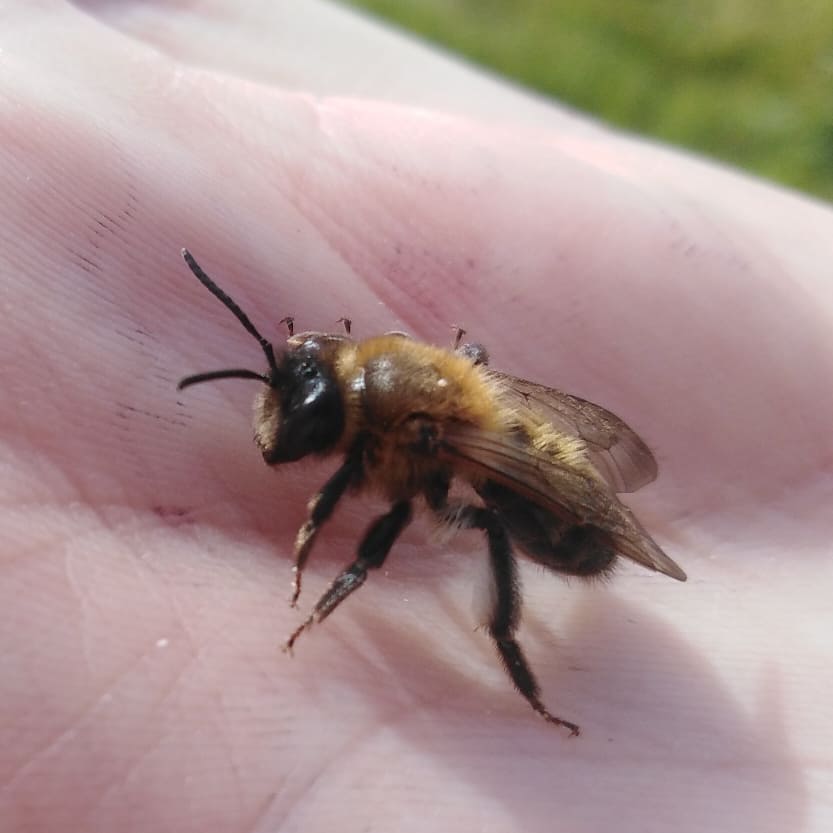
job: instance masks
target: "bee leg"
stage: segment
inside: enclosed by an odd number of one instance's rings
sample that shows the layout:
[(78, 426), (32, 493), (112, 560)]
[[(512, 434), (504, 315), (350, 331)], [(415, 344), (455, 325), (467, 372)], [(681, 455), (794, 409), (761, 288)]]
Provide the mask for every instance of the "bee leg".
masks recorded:
[(487, 350), (482, 344), (476, 343), (466, 343), (455, 349), (455, 352), (467, 358), (476, 366), (488, 366), (489, 362), (489, 354)]
[(488, 540), (490, 564), (494, 585), (494, 602), (488, 629), (496, 645), (505, 668), (518, 692), (525, 698), (536, 712), (548, 722), (565, 727), (574, 736), (579, 734), (579, 727), (575, 724), (555, 716), (548, 711), (540, 700), (540, 687), (514, 635), (520, 619), (520, 587), (514, 558), (512, 554), (508, 534), (498, 516), (491, 510), (476, 506), (464, 506), (456, 514), (456, 520), (463, 525), (484, 530)]
[(339, 574), (317, 603), (309, 617), (291, 634), (284, 649), (290, 652), (299, 635), (313, 624), (323, 620), (348, 596), (365, 582), (368, 569), (375, 569), (381, 567), (394, 543), (411, 519), (411, 501), (399, 501), (393, 505), (389, 512), (376, 519), (366, 533), (359, 547), (356, 559)]
[(297, 533), (294, 546), (295, 563), (292, 569), (292, 590), (290, 606), (295, 607), (300, 594), (302, 573), (316, 536), (320, 528), (330, 516), (349, 485), (355, 482), (361, 474), (361, 450), (357, 449), (350, 453), (343, 464), (310, 501), (308, 505), (308, 517)]
[(424, 496), (428, 507), (436, 513), (442, 519), (444, 519), (444, 512), (448, 507), (448, 496), (450, 489), (450, 478), (444, 474), (439, 474), (432, 478), (428, 483), (424, 491)]

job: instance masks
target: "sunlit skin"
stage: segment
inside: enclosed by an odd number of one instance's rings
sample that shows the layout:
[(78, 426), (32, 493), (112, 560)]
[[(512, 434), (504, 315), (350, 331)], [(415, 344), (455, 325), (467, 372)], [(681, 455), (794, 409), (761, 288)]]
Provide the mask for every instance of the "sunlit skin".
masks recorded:
[[(349, 11), (310, 3), (293, 10), (276, 3), (175, 12), (172, 5), (11, 3), (3, 10), (0, 235), (2, 519), (0, 523), (0, 829), (113, 831), (384, 830), (729, 830), (828, 830), (831, 759), (831, 487), (833, 404), (832, 214), (828, 208), (704, 163), (620, 136), (357, 23)], [(257, 345), (184, 268), (177, 252), (187, 244), (276, 342), (293, 314), (298, 329), (339, 330), (348, 316), (356, 339), (393, 329), (448, 344), (454, 324), (488, 346), (493, 366), (601, 402), (634, 426), (656, 454), (661, 475), (627, 501), (658, 542), (688, 572), (686, 585), (625, 565), (612, 581), (587, 588), (524, 566), (523, 643), (553, 709), (583, 726), (578, 740), (543, 724), (509, 686), (469, 604), (483, 536), (467, 531), (438, 543), (425, 523), (411, 525), (382, 569), (289, 659), (280, 644), (304, 616), (284, 603), (291, 589), (292, 545), (307, 500), (332, 471), (324, 462), (266, 468), (246, 429), (253, 390), (243, 381), (174, 392), (182, 372), (263, 360)], [(301, 601), (316, 598), (354, 550), (357, 530), (380, 505), (358, 501), (340, 507), (308, 564)], [(297, 49), (303, 33), (317, 34), (316, 49)], [(384, 59), (383, 72), (368, 72), (369, 54)]]

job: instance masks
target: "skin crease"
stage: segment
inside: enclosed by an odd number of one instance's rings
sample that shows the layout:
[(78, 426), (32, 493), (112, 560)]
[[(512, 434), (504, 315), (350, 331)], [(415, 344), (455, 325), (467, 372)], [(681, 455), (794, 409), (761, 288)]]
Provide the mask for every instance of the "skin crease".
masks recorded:
[[(833, 295), (833, 215), (829, 208), (704, 162), (622, 136), (454, 64), (333, 6), (249, 3), (45, 3), (5, 3), (0, 57), (0, 267), (2, 294), (0, 433), (0, 829), (11, 831), (354, 831), (372, 829), (505, 831), (830, 830), (831, 824), (831, 500), (833, 496)], [(334, 469), (336, 460), (268, 470), (250, 440), (249, 414), (256, 383), (229, 381), (175, 393), (179, 376), (218, 367), (264, 365), (258, 346), (190, 274), (177, 253), (184, 245), (278, 345), (289, 312), (301, 329), (329, 329), (349, 314), (357, 337), (395, 329), (450, 345), (452, 323), (488, 345), (494, 366), (595, 400), (624, 417), (656, 451), (661, 477), (628, 503), (690, 578), (686, 585), (626, 565), (610, 584), (586, 587), (526, 565), (522, 640), (552, 711), (583, 726), (578, 740), (543, 724), (511, 689), (469, 602), (486, 550), (475, 532), (441, 544), (423, 522), (408, 530), (383, 568), (327, 622), (301, 637), (291, 660), (279, 645), (350, 555), (379, 502), (348, 499), (323, 533), (310, 560), (299, 612), (288, 608), (291, 545), (307, 499)]]

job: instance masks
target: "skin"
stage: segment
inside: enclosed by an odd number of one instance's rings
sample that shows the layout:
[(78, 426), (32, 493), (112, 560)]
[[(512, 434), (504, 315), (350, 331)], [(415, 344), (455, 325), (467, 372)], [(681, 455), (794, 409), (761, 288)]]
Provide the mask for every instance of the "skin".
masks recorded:
[[(831, 829), (831, 564), (833, 425), (833, 213), (825, 206), (675, 152), (622, 136), (479, 75), (331, 6), (224, 3), (66, 3), (5, 3), (0, 60), (2, 346), (0, 414), (0, 829), (113, 831), (475, 830), (766, 831)], [(540, 679), (548, 708), (583, 727), (578, 740), (543, 724), (510, 688), (469, 600), (485, 557), (482, 537), (471, 531), (438, 543), (425, 522), (412, 525), (380, 571), (328, 621), (300, 637), (292, 660), (279, 647), (303, 614), (288, 607), (291, 546), (306, 500), (335, 468), (336, 460), (267, 469), (250, 440), (249, 413), (256, 383), (232, 380), (176, 394), (175, 381), (187, 373), (227, 366), (263, 367), (258, 346), (188, 272), (177, 253), (184, 245), (278, 344), (289, 312), (301, 329), (332, 329), (348, 314), (358, 337), (396, 328), (449, 345), (455, 323), (489, 346), (493, 366), (599, 401), (632, 424), (658, 454), (660, 479), (628, 500), (649, 530), (690, 576), (686, 585), (626, 565), (609, 585), (567, 584), (527, 564), (523, 644)], [(343, 564), (381, 503), (364, 499), (343, 504), (312, 554), (299, 607), (304, 613)]]

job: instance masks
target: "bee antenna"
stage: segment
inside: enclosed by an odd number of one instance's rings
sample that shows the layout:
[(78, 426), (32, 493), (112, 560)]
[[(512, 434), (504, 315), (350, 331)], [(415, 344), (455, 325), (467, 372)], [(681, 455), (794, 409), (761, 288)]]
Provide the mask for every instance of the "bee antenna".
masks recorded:
[(223, 370), (213, 371), (188, 376), (180, 380), (177, 385), (177, 390), (181, 390), (192, 385), (219, 379), (236, 378), (253, 379), (261, 381), (267, 384), (271, 385), (273, 381), (269, 375), (259, 373), (245, 369), (227, 369)]
[[(235, 316), (242, 325), (259, 343), (266, 357), (270, 370), (270, 375), (277, 378), (279, 373), (273, 346), (267, 339), (262, 336), (247, 316), (232, 298), (221, 289), (205, 272), (187, 249), (183, 248), (181, 253), (187, 265), (194, 275), (206, 289), (226, 306)], [(246, 370), (247, 378), (267, 378), (262, 375)], [(240, 378), (243, 374), (238, 371), (233, 372)], [(195, 376), (192, 384), (197, 381)], [(211, 378), (220, 378), (216, 375)], [(207, 380), (202, 378), (198, 381)]]

